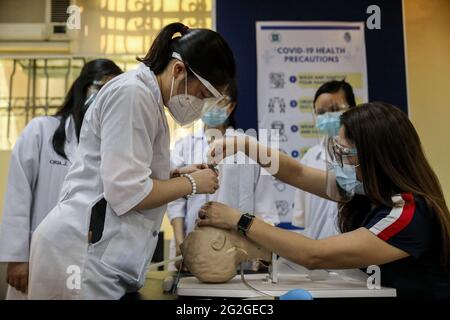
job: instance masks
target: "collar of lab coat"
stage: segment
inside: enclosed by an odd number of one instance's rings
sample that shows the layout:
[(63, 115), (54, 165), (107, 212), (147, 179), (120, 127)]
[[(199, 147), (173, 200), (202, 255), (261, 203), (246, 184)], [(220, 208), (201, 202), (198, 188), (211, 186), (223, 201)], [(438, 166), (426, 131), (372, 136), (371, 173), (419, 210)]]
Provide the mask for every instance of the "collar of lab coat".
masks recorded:
[(322, 137), (319, 143), (320, 149), (320, 153), (317, 155), (318, 159), (316, 160), (320, 160), (319, 159), (324, 161), (327, 160), (326, 157), (326, 146), (325, 148), (326, 140), (326, 136), (324, 137)]
[(139, 64), (138, 68), (143, 78), (143, 82), (148, 86), (160, 107), (161, 107), (161, 110), (164, 114), (164, 107), (162, 101), (162, 96), (156, 76), (152, 70), (147, 66), (143, 63), (139, 63)]
[(71, 141), (75, 141), (77, 139), (76, 135), (75, 122), (73, 118), (73, 116), (69, 116), (66, 120), (65, 127), (66, 140), (69, 144)]
[[(72, 145), (72, 143), (77, 143), (77, 141), (75, 123), (73, 116), (69, 116), (66, 120), (65, 126), (66, 140), (66, 144), (68, 145)], [(76, 148), (70, 147), (69, 148), (65, 148), (65, 152), (68, 159), (71, 163), (73, 163), (75, 155), (74, 150), (76, 150)]]

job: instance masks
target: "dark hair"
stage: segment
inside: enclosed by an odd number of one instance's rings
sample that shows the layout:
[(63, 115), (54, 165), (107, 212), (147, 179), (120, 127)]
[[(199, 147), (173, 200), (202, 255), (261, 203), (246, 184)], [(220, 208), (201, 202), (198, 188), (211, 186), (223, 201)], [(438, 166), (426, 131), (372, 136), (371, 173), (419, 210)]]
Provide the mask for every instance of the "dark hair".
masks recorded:
[(66, 121), (69, 116), (73, 116), (76, 132), (77, 139), (79, 139), (82, 124), (85, 112), (84, 107), (88, 87), (93, 84), (94, 81), (100, 81), (106, 76), (115, 76), (121, 74), (122, 70), (112, 61), (107, 59), (97, 59), (88, 62), (84, 65), (79, 76), (77, 78), (73, 83), (65, 97), (64, 103), (54, 116), (61, 118), (58, 128), (55, 130), (52, 141), (53, 147), (56, 153), (67, 160), (67, 157), (64, 148), (66, 140), (66, 133), (65, 131)]
[(237, 83), (234, 79), (229, 85), (226, 90), (227, 95), (230, 97), (231, 101), (235, 104), (234, 108), (228, 118), (226, 124), (227, 127), (231, 127), (236, 130), (236, 111), (238, 104), (238, 90)]
[(341, 206), (339, 214), (339, 224), (342, 232), (352, 231), (360, 227), (370, 211), (371, 203), (393, 207), (391, 196), (401, 193), (411, 193), (424, 199), (440, 229), (443, 263), (446, 267), (450, 261), (450, 216), (438, 178), (426, 159), (418, 134), (407, 116), (399, 109), (389, 104), (381, 102), (374, 102), (361, 105), (345, 112), (341, 117), (341, 122), (344, 128), (346, 138), (353, 142), (357, 149), (360, 166), (363, 178), (364, 189), (367, 197), (357, 196), (349, 202)]
[(352, 86), (347, 82), (346, 83), (345, 79), (340, 81), (335, 80), (326, 82), (321, 85), (316, 92), (314, 97), (313, 104), (313, 108), (315, 105), (315, 103), (319, 96), (325, 93), (336, 93), (342, 90), (344, 93), (346, 101), (349, 105), (350, 108), (356, 106), (356, 103), (354, 94)]
[[(190, 29), (181, 23), (173, 23), (166, 26), (161, 30), (151, 46), (145, 57), (136, 59), (146, 65), (156, 74), (162, 73), (172, 58), (172, 53), (177, 52), (182, 58), (187, 67), (188, 75), (192, 76), (189, 68), (201, 76), (209, 81), (212, 85), (219, 86), (228, 84), (234, 80), (236, 73), (236, 63), (232, 52), (229, 46), (219, 33), (206, 29)], [(181, 36), (174, 37), (179, 32)]]

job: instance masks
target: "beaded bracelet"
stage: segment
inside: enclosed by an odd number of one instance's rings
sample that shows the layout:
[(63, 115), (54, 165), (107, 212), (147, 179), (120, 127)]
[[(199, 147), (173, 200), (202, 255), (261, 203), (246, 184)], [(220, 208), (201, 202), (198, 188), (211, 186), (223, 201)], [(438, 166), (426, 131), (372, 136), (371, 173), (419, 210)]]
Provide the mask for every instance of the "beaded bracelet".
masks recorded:
[(181, 174), (182, 177), (184, 177), (188, 178), (191, 183), (192, 187), (192, 193), (188, 195), (187, 194), (187, 198), (191, 198), (192, 196), (196, 195), (197, 191), (197, 187), (195, 179), (189, 174), (185, 173), (187, 174)]

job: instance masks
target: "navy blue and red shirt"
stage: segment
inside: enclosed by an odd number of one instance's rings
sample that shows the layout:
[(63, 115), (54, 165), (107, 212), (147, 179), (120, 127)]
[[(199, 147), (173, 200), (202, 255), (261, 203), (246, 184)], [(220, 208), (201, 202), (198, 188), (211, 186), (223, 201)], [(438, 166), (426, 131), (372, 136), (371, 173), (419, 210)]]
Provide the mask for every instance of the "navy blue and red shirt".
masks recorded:
[(396, 288), (398, 297), (403, 298), (450, 299), (450, 273), (443, 268), (441, 262), (442, 250), (440, 228), (433, 210), (427, 204), (423, 198), (409, 193), (403, 193), (392, 197), (394, 207), (380, 206), (372, 210), (364, 226), (377, 236), (391, 245), (404, 251), (411, 256), (380, 266), (381, 274), (381, 285)]

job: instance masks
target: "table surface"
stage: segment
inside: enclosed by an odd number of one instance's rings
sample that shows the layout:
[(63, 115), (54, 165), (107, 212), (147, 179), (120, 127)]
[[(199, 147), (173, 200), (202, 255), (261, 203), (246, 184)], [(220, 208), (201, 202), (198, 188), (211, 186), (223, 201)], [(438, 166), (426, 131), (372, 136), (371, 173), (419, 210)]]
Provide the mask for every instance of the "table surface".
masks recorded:
[[(314, 298), (345, 298), (396, 297), (396, 290), (391, 288), (382, 287), (379, 289), (368, 289), (365, 281), (347, 278), (341, 276), (334, 272), (330, 272), (328, 278), (321, 280), (311, 280), (307, 274), (284, 274), (280, 275), (276, 284), (266, 281), (267, 274), (254, 274), (246, 275), (245, 278), (250, 285), (257, 289), (262, 291), (271, 296), (277, 297), (291, 290), (300, 288), (309, 291)], [(221, 284), (208, 284), (202, 283), (194, 277), (187, 277), (180, 280), (177, 292), (178, 296), (213, 297), (253, 298), (262, 297), (261, 294), (247, 287), (242, 281), (239, 274), (229, 282)]]
[[(344, 270), (335, 270), (327, 272), (321, 270), (312, 272), (302, 267), (282, 259), (279, 265), (278, 283), (274, 284), (266, 281), (268, 274), (246, 274), (245, 278), (250, 285), (272, 296), (277, 297), (293, 289), (301, 288), (309, 291), (314, 298), (379, 298), (396, 297), (396, 290), (392, 288), (368, 289), (366, 281), (368, 275), (358, 269)], [(247, 287), (242, 281), (239, 274), (229, 282), (221, 284), (204, 284), (192, 276), (182, 277), (179, 282), (176, 294), (163, 292), (163, 280), (171, 276), (175, 278), (177, 274), (167, 271), (153, 271), (148, 273), (145, 285), (138, 293), (128, 294), (123, 299), (152, 300), (173, 300), (179, 297), (220, 298), (262, 298), (261, 294)]]

